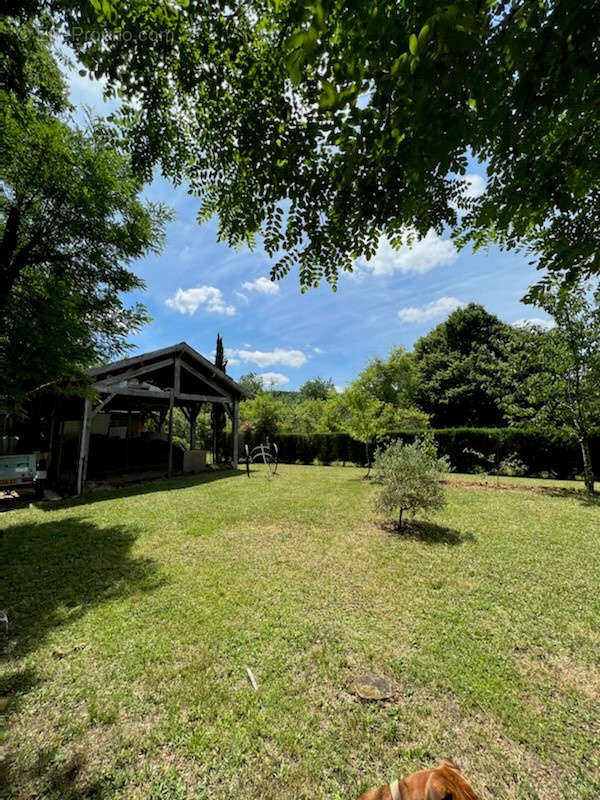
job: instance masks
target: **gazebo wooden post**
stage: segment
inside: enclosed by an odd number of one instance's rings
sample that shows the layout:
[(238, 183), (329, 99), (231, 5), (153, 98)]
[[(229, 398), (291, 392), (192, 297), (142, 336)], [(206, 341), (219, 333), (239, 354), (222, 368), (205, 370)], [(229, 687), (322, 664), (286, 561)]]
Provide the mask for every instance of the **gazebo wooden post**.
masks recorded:
[(173, 429), (173, 418), (174, 396), (174, 390), (171, 388), (169, 399), (168, 435), (168, 477), (172, 477), (173, 465), (173, 443), (172, 439)]
[(160, 408), (158, 414), (158, 433), (162, 434), (167, 414), (166, 409)]
[(125, 451), (125, 468), (128, 472), (130, 465), (130, 449), (131, 427), (131, 402), (130, 398), (127, 398), (127, 409), (126, 428)]
[(84, 486), (86, 469), (89, 450), (89, 446), (91, 423), (91, 415), (92, 407), (91, 400), (86, 397), (84, 401), (84, 409), (80, 439), (80, 450), (78, 466), (77, 481), (77, 496), (82, 493)]
[(232, 446), (233, 450), (232, 457), (232, 463), (233, 469), (237, 469), (238, 465), (239, 443), (239, 399), (235, 398), (233, 401), (232, 414)]
[(190, 409), (189, 415), (190, 433), (190, 450), (195, 450), (196, 444), (196, 425), (198, 413), (198, 407), (195, 403)]
[(215, 405), (213, 402), (211, 405), (211, 420), (212, 442), (212, 461), (213, 465), (217, 463), (217, 441), (216, 422)]

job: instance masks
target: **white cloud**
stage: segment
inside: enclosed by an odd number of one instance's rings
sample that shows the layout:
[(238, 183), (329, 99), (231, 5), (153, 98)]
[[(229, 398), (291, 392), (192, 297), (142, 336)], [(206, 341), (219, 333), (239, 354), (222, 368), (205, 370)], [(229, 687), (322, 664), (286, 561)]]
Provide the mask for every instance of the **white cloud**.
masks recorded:
[(174, 296), (169, 298), (165, 301), (167, 305), (183, 314), (193, 315), (202, 306), (207, 312), (220, 314), (231, 315), (235, 314), (235, 307), (226, 303), (221, 290), (215, 287), (207, 286), (199, 286), (201, 287), (192, 288), (185, 290), (179, 288)]
[(238, 298), (246, 304), (250, 303), (248, 297), (244, 294), (240, 292), (236, 291), (235, 293)]
[[(486, 178), (476, 173), (470, 173), (462, 177), (463, 184), (461, 188), (461, 200), (471, 200), (475, 199), (485, 192), (487, 183)], [(450, 204), (461, 216), (464, 211), (461, 203), (453, 201)]]
[(306, 363), (308, 359), (302, 350), (276, 348), (271, 351), (266, 351), (242, 349), (236, 349), (228, 350), (227, 354), (242, 361), (254, 363), (263, 368), (278, 365), (293, 367), (299, 367)]
[(390, 275), (397, 271), (404, 272), (425, 273), (438, 266), (452, 262), (457, 256), (457, 251), (453, 243), (449, 240), (440, 238), (434, 230), (430, 229), (423, 239), (417, 239), (415, 231), (407, 231), (402, 238), (402, 244), (399, 249), (394, 249), (386, 237), (381, 237), (376, 253), (369, 262), (361, 258), (359, 262), (360, 267), (370, 270), (376, 275)]
[(323, 350), (321, 348), (317, 347), (313, 347), (314, 352), (318, 354), (322, 354), (323, 352)]
[(547, 330), (555, 327), (554, 321), (549, 319), (537, 317), (528, 318), (520, 319), (510, 324), (514, 327), (520, 328), (535, 327), (540, 327)]
[(255, 291), (262, 294), (275, 295), (279, 293), (280, 289), (279, 284), (272, 281), (266, 277), (262, 276), (253, 281), (247, 281), (242, 284), (242, 288), (248, 291)]
[(456, 309), (465, 305), (462, 301), (454, 297), (443, 296), (421, 307), (412, 306), (403, 308), (398, 311), (398, 316), (402, 323), (417, 323), (434, 319), (444, 317)]
[(463, 196), (467, 198), (472, 199), (479, 197), (485, 191), (486, 185), (486, 179), (482, 176), (476, 173), (468, 174), (464, 176), (465, 185), (463, 192)]
[(282, 386), (290, 382), (287, 376), (280, 373), (270, 372), (266, 372), (258, 375), (263, 381), (264, 388), (269, 388), (272, 386)]

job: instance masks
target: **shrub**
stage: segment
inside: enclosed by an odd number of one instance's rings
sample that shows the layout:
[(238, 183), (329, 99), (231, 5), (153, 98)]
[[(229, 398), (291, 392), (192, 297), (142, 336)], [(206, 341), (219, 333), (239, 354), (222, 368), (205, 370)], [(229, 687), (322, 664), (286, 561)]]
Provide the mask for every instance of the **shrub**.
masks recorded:
[(445, 496), (441, 483), (443, 475), (449, 468), (446, 457), (439, 457), (434, 443), (431, 437), (423, 437), (405, 445), (399, 440), (390, 445), (387, 449), (377, 451), (375, 462), (375, 479), (380, 485), (375, 498), (375, 507), (385, 515), (395, 515), (398, 519), (398, 530), (402, 529), (403, 515), (413, 516), (419, 511), (426, 513), (443, 508), (445, 504)]

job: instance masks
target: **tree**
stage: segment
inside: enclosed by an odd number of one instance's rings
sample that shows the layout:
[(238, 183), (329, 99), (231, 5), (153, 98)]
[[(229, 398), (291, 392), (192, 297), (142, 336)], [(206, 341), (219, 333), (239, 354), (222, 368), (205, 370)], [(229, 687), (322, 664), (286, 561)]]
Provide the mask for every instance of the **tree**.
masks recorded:
[(286, 421), (286, 426), (290, 432), (302, 435), (310, 435), (322, 432), (326, 432), (326, 428), (323, 423), (326, 406), (326, 401), (322, 399), (308, 398), (291, 406)]
[(402, 529), (404, 513), (413, 516), (420, 511), (426, 513), (444, 508), (445, 496), (441, 483), (443, 476), (449, 469), (447, 459), (438, 457), (433, 440), (429, 438), (421, 438), (409, 444), (403, 444), (401, 440), (397, 440), (386, 449), (377, 451), (375, 462), (375, 479), (379, 485), (375, 500), (376, 509), (387, 515), (398, 515), (398, 532)]
[(372, 358), (359, 374), (358, 381), (375, 397), (381, 401), (392, 405), (396, 408), (409, 408), (414, 402), (416, 373), (413, 356), (401, 347), (394, 347), (386, 360), (379, 357)]
[[(220, 463), (223, 456), (223, 435), (226, 425), (226, 417), (224, 407), (219, 403), (212, 403), (211, 416), (213, 435), (213, 455), (214, 463)], [(215, 366), (223, 372), (226, 372), (227, 360), (224, 353), (223, 341), (219, 332), (217, 335), (215, 355)]]
[(415, 399), (418, 406), (431, 416), (433, 427), (446, 427), (465, 425), (477, 427), (500, 426), (505, 424), (504, 414), (499, 404), (498, 363), (503, 357), (507, 343), (516, 335), (513, 329), (485, 310), (482, 306), (472, 303), (451, 313), (446, 321), (437, 326), (415, 344), (414, 361), (417, 372), (415, 387)]
[(280, 428), (287, 413), (287, 408), (284, 403), (269, 392), (261, 392), (252, 399), (244, 402), (241, 407), (241, 417), (245, 424), (248, 424), (255, 435), (257, 441), (265, 443), (275, 437)]
[(28, 96), (22, 100), (12, 91), (0, 89), (0, 379), (5, 410), (20, 411), (29, 393), (50, 382), (63, 381), (65, 391), (69, 381), (84, 378), (86, 366), (123, 354), (128, 349), (127, 336), (147, 320), (146, 310), (140, 303), (127, 307), (122, 295), (144, 285), (130, 270), (131, 263), (149, 252), (158, 252), (162, 246), (167, 209), (141, 201), (142, 180), (133, 173), (129, 158), (119, 150), (105, 123), (91, 120), (85, 129), (67, 126), (63, 118), (67, 108), (64, 89), (42, 37), (38, 39), (33, 63), (27, 62)]
[(555, 319), (556, 326), (549, 330), (534, 327), (522, 332), (519, 346), (508, 351), (509, 358), (506, 367), (511, 388), (502, 401), (510, 420), (514, 423), (531, 423), (550, 428), (563, 427), (575, 436), (581, 449), (586, 491), (591, 494), (594, 490), (594, 474), (590, 445), (590, 435), (600, 416), (600, 288), (591, 293), (590, 287), (583, 283), (569, 289), (558, 279), (545, 290), (537, 304)]
[[(201, 0), (74, 3), (70, 0), (40, 0), (24, 5), (34, 15), (50, 8), (72, 47), (94, 75), (106, 77), (108, 93), (122, 93), (136, 163), (147, 177), (159, 161), (167, 174), (188, 178), (192, 191), (202, 197), (202, 219), (218, 213), (221, 237), (236, 245), (262, 232), (267, 252), (281, 256), (272, 273), (278, 279), (299, 263), (301, 285), (306, 288), (325, 278), (335, 286), (340, 270), (351, 270), (356, 256), (372, 257), (381, 235), (396, 245), (411, 237), (449, 228), (463, 241), (482, 245), (492, 239), (509, 248), (542, 236), (550, 251), (541, 255), (541, 265), (556, 268), (554, 239), (572, 270), (598, 271), (597, 236), (599, 213), (600, 53), (597, 44), (598, 1), (521, 0), (517, 2), (462, 0), (449, 4), (418, 0), (374, 4), (370, 0), (263, 3), (234, 0), (226, 5)], [(465, 178), (468, 153), (487, 166), (485, 194), (475, 200)]]
[(393, 422), (390, 427), (391, 432), (399, 431), (423, 430), (429, 427), (429, 416), (425, 413), (414, 407), (408, 408), (399, 408), (394, 410), (393, 418)]
[(385, 432), (385, 422), (382, 417), (385, 407), (383, 403), (375, 398), (361, 385), (353, 385), (345, 391), (340, 401), (341, 408), (343, 412), (343, 424), (346, 432), (355, 439), (365, 444), (365, 450), (367, 470), (367, 478), (370, 473), (371, 467), (371, 458), (370, 447), (376, 435)]
[(250, 372), (241, 376), (237, 381), (251, 396), (255, 396), (264, 390), (264, 382), (263, 378), (254, 372)]
[(331, 378), (326, 380), (319, 376), (306, 381), (299, 389), (300, 400), (325, 400), (332, 395), (336, 393), (335, 387)]
[(322, 414), (320, 420), (320, 427), (323, 432), (338, 433), (346, 433), (347, 429), (345, 424), (347, 415), (344, 403), (344, 394), (335, 394), (323, 403)]

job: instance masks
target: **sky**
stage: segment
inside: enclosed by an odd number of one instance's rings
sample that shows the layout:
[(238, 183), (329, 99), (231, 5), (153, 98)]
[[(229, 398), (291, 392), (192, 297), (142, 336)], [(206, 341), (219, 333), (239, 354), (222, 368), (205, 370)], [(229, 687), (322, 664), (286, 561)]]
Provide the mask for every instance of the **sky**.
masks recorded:
[[(133, 355), (185, 341), (209, 358), (213, 357), (217, 331), (222, 335), (229, 362), (227, 371), (234, 379), (251, 371), (263, 376), (267, 385), (294, 391), (311, 377), (331, 378), (340, 391), (353, 380), (371, 357), (384, 356), (396, 345), (410, 350), (416, 340), (447, 317), (452, 310), (473, 300), (508, 323), (544, 319), (543, 313), (519, 302), (538, 275), (525, 254), (505, 253), (494, 247), (475, 253), (466, 249), (458, 252), (451, 241), (430, 231), (421, 243), (395, 251), (383, 240), (371, 262), (358, 262), (354, 274), (341, 276), (335, 294), (327, 283), (301, 294), (297, 272), (274, 284), (268, 279), (271, 262), (261, 248), (236, 250), (217, 240), (217, 221), (198, 224), (199, 199), (188, 195), (185, 187), (176, 187), (158, 176), (144, 191), (149, 200), (163, 202), (173, 209), (176, 217), (167, 227), (165, 248), (160, 255), (151, 255), (134, 263), (133, 271), (145, 281), (146, 290), (128, 295), (125, 300), (144, 302), (153, 320), (133, 339)], [(101, 84), (81, 75), (76, 68), (68, 74), (73, 104), (91, 106), (97, 114), (109, 113), (111, 106), (103, 102)], [(474, 163), (470, 169), (470, 190), (476, 195), (485, 185), (484, 168)]]

